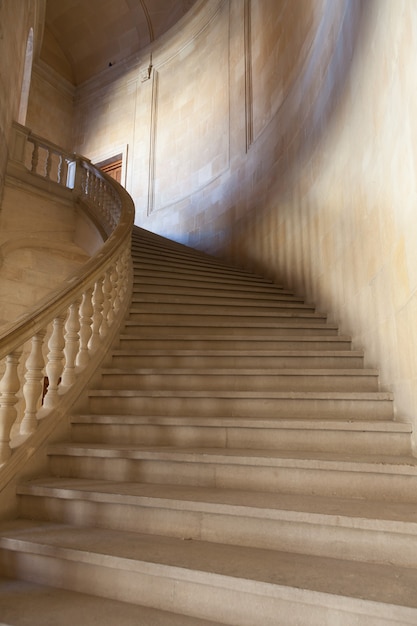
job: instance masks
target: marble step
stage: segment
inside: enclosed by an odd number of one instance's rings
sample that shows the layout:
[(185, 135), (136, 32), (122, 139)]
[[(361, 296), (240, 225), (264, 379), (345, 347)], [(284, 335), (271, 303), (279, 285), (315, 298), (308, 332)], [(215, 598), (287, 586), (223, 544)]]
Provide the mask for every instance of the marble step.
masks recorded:
[(199, 416), (185, 417), (152, 417), (140, 415), (105, 415), (80, 414), (72, 416), (72, 440), (76, 442), (115, 444), (132, 444), (160, 446), (236, 448), (240, 449), (249, 448), (294, 451), (336, 452), (358, 454), (367, 454), (371, 449), (374, 454), (402, 455), (411, 454), (410, 432), (412, 426), (392, 421), (366, 421), (358, 419), (354, 421), (309, 419), (301, 420), (209, 417), (205, 418)]
[(172, 280), (174, 279), (165, 279), (162, 275), (154, 281), (151, 277), (143, 277), (133, 284), (132, 292), (134, 297), (153, 294), (157, 297), (160, 295), (189, 295), (206, 297), (220, 299), (227, 298), (232, 299), (239, 298), (260, 301), (269, 301), (290, 300), (296, 302), (305, 300), (294, 296), (293, 292), (275, 286), (275, 288), (263, 288), (254, 286), (248, 289), (232, 283), (228, 284), (218, 283), (219, 284), (203, 283), (198, 284), (194, 279), (189, 282), (184, 279)]
[(183, 249), (171, 248), (165, 244), (156, 246), (154, 242), (143, 241), (139, 243), (132, 242), (131, 251), (133, 259), (146, 260), (150, 258), (160, 260), (168, 264), (180, 260), (184, 262), (198, 263), (207, 266), (212, 266), (233, 271), (252, 276), (256, 276), (265, 280), (265, 277), (255, 274), (249, 270), (231, 264), (224, 261), (217, 257), (202, 253), (194, 249), (185, 247)]
[(132, 389), (162, 391), (200, 390), (251, 391), (354, 391), (359, 392), (378, 391), (379, 387), (378, 371), (369, 369), (315, 369), (241, 368), (237, 371), (233, 368), (204, 368), (200, 370), (196, 368), (108, 368), (102, 370), (99, 389)]
[(194, 265), (187, 263), (173, 263), (169, 265), (156, 259), (136, 260), (133, 259), (133, 267), (136, 278), (143, 275), (150, 276), (177, 277), (192, 278), (203, 281), (231, 282), (240, 286), (244, 285), (247, 287), (254, 286), (276, 290), (282, 289), (281, 285), (276, 285), (267, 279), (246, 273), (242, 273), (233, 269), (211, 267), (204, 264), (198, 265)]
[(417, 459), (408, 455), (400, 456), (292, 451), (220, 448), (177, 448), (125, 444), (61, 443), (51, 445), (48, 449), (51, 470), (54, 476), (163, 484), (170, 484), (279, 492), (294, 494), (332, 496), (387, 501), (409, 502), (417, 500)]
[[(138, 605), (59, 588), (54, 586), (48, 586), (16, 579), (1, 577), (0, 582), (0, 626), (73, 626), (77, 623), (81, 626), (192, 626), (223, 626), (218, 622), (208, 621)], [(51, 581), (51, 585), (59, 584), (57, 581)]]
[(187, 321), (184, 316), (179, 316), (174, 320), (172, 316), (169, 321), (162, 313), (156, 320), (154, 316), (149, 316), (149, 321), (142, 319), (136, 320), (128, 319), (124, 325), (124, 334), (140, 334), (144, 336), (151, 334), (157, 334), (161, 337), (166, 336), (193, 335), (198, 334), (207, 336), (212, 335), (222, 335), (228, 338), (238, 335), (244, 335), (248, 338), (256, 336), (260, 336), (268, 340), (285, 335), (287, 339), (295, 335), (338, 335), (338, 329), (336, 325), (317, 319), (288, 319), (275, 320), (271, 322), (259, 321), (240, 321), (230, 318), (224, 320), (209, 318), (206, 323), (192, 316)]
[(133, 292), (132, 299), (133, 306), (139, 303), (180, 303), (187, 302), (197, 304), (219, 305), (232, 306), (238, 305), (259, 307), (260, 309), (271, 306), (292, 305), (305, 305), (304, 299), (296, 297), (291, 294), (281, 292), (274, 294), (257, 292), (256, 296), (250, 291), (236, 291), (230, 292), (226, 290), (221, 291), (216, 289), (205, 288), (199, 289), (198, 288), (176, 287), (168, 285), (163, 288), (157, 288), (147, 285), (137, 289)]
[(165, 270), (164, 272), (142, 268), (140, 272), (136, 269), (133, 279), (133, 285), (139, 287), (142, 285), (162, 285), (181, 286), (204, 288), (202, 287), (221, 289), (231, 292), (241, 291), (250, 292), (254, 295), (259, 292), (269, 294), (292, 293), (272, 283), (267, 282), (263, 283), (256, 279), (244, 278), (237, 280), (232, 277), (221, 276), (208, 273), (203, 276), (201, 273), (192, 274), (188, 273), (179, 274), (178, 272)]
[(335, 497), (303, 496), (286, 494), (170, 485), (153, 485), (137, 483), (60, 478), (45, 478), (22, 484), (18, 488), (21, 517), (79, 526), (98, 526), (123, 531), (169, 536), (181, 539), (210, 541), (225, 544), (289, 551), (294, 553), (394, 565), (404, 567), (414, 567), (417, 557), (417, 514), (415, 502), (403, 503), (369, 502)]
[(221, 315), (242, 315), (246, 316), (250, 315), (262, 317), (291, 313), (298, 314), (315, 314), (314, 307), (303, 303), (287, 301), (283, 302), (265, 303), (259, 305), (255, 302), (248, 304), (235, 303), (225, 304), (217, 302), (214, 298), (209, 298), (210, 302), (204, 303), (194, 303), (191, 298), (184, 297), (183, 301), (175, 302), (170, 302), (162, 299), (158, 302), (148, 301), (138, 302), (133, 300), (130, 309), (130, 313), (156, 313), (160, 312), (162, 307), (164, 313), (171, 314), (183, 314), (188, 315), (197, 314), (212, 315), (216, 316)]
[(297, 554), (289, 552), (123, 532), (113, 530), (80, 528), (37, 522), (23, 521), (1, 529), (0, 546), (0, 560), (4, 574), (17, 577), (20, 572), (27, 580), (46, 585), (59, 585), (67, 589), (154, 607), (164, 610), (232, 625), (251, 626), (255, 624), (293, 626), (304, 623), (314, 626), (333, 623), (339, 626), (385, 626), (396, 621), (402, 624), (415, 624), (417, 619), (417, 571), (413, 569)]
[(157, 415), (162, 416), (190, 416), (197, 415), (208, 417), (219, 415), (225, 417), (293, 418), (352, 419), (359, 416), (366, 420), (379, 420), (392, 419), (393, 415), (392, 393), (386, 392), (301, 392), (270, 391), (266, 392), (222, 391), (158, 391), (95, 389), (88, 392), (90, 412), (96, 413)]
[(126, 338), (123, 342), (126, 348), (112, 351), (112, 366), (125, 368), (146, 367), (159, 367), (163, 368), (176, 367), (209, 368), (233, 367), (238, 371), (243, 368), (306, 368), (359, 369), (363, 368), (363, 351), (299, 350), (288, 351), (258, 350), (197, 350), (141, 349), (139, 340), (131, 346)]
[(221, 311), (193, 312), (192, 307), (187, 312), (184, 308), (183, 312), (168, 311), (157, 306), (154, 311), (149, 311), (131, 307), (127, 318), (127, 322), (138, 322), (142, 324), (166, 324), (171, 326), (188, 327), (203, 326), (211, 327), (226, 326), (253, 328), (260, 328), (264, 330), (279, 328), (281, 323), (296, 327), (300, 324), (317, 324), (322, 327), (326, 325), (326, 316), (306, 310), (296, 311), (282, 309), (273, 313), (265, 311), (251, 314), (243, 310), (226, 312)]
[(198, 335), (194, 333), (178, 335), (173, 328), (171, 334), (162, 335), (154, 330), (153, 334), (150, 328), (147, 328), (147, 335), (129, 334), (130, 324), (119, 334), (118, 347), (123, 350), (128, 349), (132, 351), (143, 349), (168, 350), (182, 350), (186, 349), (203, 350), (219, 350), (224, 351), (228, 350), (252, 352), (256, 351), (273, 352), (279, 350), (299, 352), (304, 351), (327, 351), (335, 353), (341, 351), (351, 351), (351, 337), (337, 335), (337, 331), (326, 334), (314, 335), (301, 334), (297, 335), (293, 330), (289, 336), (284, 334), (273, 337), (267, 334), (253, 333), (249, 336), (240, 334), (232, 336), (228, 335), (211, 333), (205, 336), (201, 331)]
[(184, 272), (184, 271), (192, 273), (199, 272), (205, 273), (210, 272), (221, 275), (236, 277), (238, 280), (242, 278), (245, 279), (255, 280), (261, 283), (272, 284), (272, 281), (264, 277), (230, 265), (218, 263), (212, 259), (203, 259), (190, 255), (185, 257), (184, 255), (171, 255), (164, 253), (159, 254), (154, 251), (146, 253), (144, 250), (141, 254), (133, 253), (132, 258), (134, 268), (157, 268), (162, 272), (166, 270)]

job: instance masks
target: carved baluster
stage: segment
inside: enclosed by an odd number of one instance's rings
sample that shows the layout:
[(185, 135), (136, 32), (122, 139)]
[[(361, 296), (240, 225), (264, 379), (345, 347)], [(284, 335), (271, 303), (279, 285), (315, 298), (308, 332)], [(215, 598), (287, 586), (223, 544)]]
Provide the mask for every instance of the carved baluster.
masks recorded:
[(53, 408), (56, 404), (59, 398), (58, 393), (58, 389), (60, 384), (63, 369), (64, 349), (65, 344), (64, 335), (64, 326), (66, 315), (62, 314), (54, 319), (52, 333), (48, 343), (49, 351), (46, 366), (46, 373), (48, 380), (48, 387), (46, 395), (44, 399), (44, 407), (49, 408)]
[(101, 338), (101, 329), (103, 322), (103, 302), (104, 300), (102, 284), (103, 284), (103, 278), (97, 280), (95, 286), (93, 294), (93, 305), (94, 309), (92, 330), (92, 334), (89, 345), (89, 349), (92, 351), (96, 350), (100, 344)]
[(26, 407), (23, 419), (20, 426), (20, 433), (27, 434), (34, 432), (37, 426), (37, 413), (41, 402), (43, 390), (43, 381), (44, 377), (43, 370), (45, 365), (42, 350), (46, 330), (42, 330), (33, 336), (32, 340), (31, 351), (26, 363), (25, 383), (23, 387), (23, 391)]
[(18, 400), (17, 393), (20, 388), (20, 382), (18, 374), (18, 367), (20, 358), (23, 350), (20, 348), (7, 355), (5, 362), (6, 368), (0, 384), (0, 464), (5, 462), (11, 457), (10, 440), (10, 433), (13, 425), (17, 417), (17, 411), (15, 406)]
[(76, 360), (76, 365), (81, 368), (85, 367), (89, 360), (89, 343), (92, 335), (93, 321), (93, 311), (94, 313), (92, 302), (92, 288), (88, 288), (83, 294), (83, 295), (79, 311), (80, 319), (80, 328), (79, 335), (80, 339), (79, 350)]
[(48, 148), (46, 148), (47, 153), (45, 163), (45, 177), (48, 181), (50, 179), (50, 175), (52, 164), (52, 151)]
[(111, 274), (111, 279), (113, 291), (112, 292), (112, 298), (114, 311), (116, 315), (119, 310), (121, 305), (119, 293), (119, 286), (120, 288), (119, 281), (120, 277), (119, 272), (119, 259), (114, 265)]
[(31, 163), (31, 171), (32, 173), (36, 173), (39, 157), (39, 147), (37, 143), (32, 144), (34, 145), (33, 149)]
[(79, 336), (80, 326), (79, 312), (80, 306), (80, 299), (69, 306), (69, 313), (66, 325), (65, 344), (64, 352), (65, 358), (65, 367), (62, 376), (62, 386), (67, 387), (72, 385), (76, 379), (75, 373), (76, 359), (79, 352), (80, 340), (80, 334)]
[(103, 307), (102, 311), (103, 319), (102, 324), (100, 330), (100, 334), (103, 338), (107, 334), (111, 321), (112, 313), (111, 290), (111, 284), (108, 271), (104, 276), (102, 285), (103, 297)]
[(104, 325), (106, 326), (106, 330), (111, 327), (114, 321), (113, 296), (114, 293), (111, 278), (111, 270), (108, 270), (105, 275), (104, 279), (103, 288), (104, 297), (103, 310), (103, 315)]

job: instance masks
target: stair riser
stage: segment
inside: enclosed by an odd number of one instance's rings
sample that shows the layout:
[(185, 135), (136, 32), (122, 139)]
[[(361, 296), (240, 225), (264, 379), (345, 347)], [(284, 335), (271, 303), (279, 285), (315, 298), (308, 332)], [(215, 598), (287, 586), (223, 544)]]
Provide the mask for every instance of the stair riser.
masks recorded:
[(120, 336), (119, 348), (131, 350), (151, 349), (162, 350), (179, 350), (183, 349), (192, 350), (241, 350), (245, 352), (253, 350), (267, 351), (286, 350), (296, 350), (303, 351), (308, 350), (345, 351), (351, 348), (349, 341), (338, 341), (336, 337), (310, 340), (306, 338), (295, 338), (291, 340), (287, 338), (269, 338), (248, 340), (240, 338), (234, 340), (227, 337), (221, 338), (213, 337), (212, 339), (203, 337), (199, 338), (195, 336), (191, 338), (184, 337), (179, 339), (167, 336), (162, 338), (149, 333), (149, 337)]
[(275, 309), (281, 305), (302, 307), (305, 306), (303, 300), (292, 295), (280, 294), (275, 295), (259, 294), (255, 297), (249, 292), (237, 293), (233, 295), (223, 294), (217, 290), (180, 289), (161, 288), (151, 291), (150, 286), (145, 288), (143, 287), (133, 292), (132, 302), (133, 306), (139, 305), (168, 304), (182, 304), (185, 302), (199, 306), (208, 305), (232, 307), (238, 306), (249, 307), (253, 307), (257, 309), (271, 308)]
[(139, 322), (142, 324), (164, 324), (171, 325), (175, 324), (184, 325), (188, 327), (199, 326), (207, 326), (216, 328), (218, 324), (224, 324), (236, 326), (252, 326), (264, 329), (264, 328), (272, 329), (281, 322), (297, 327), (298, 324), (324, 325), (326, 320), (322, 317), (314, 317), (306, 313), (294, 313), (293, 315), (289, 312), (283, 311), (279, 314), (263, 315), (246, 315), (245, 312), (228, 315), (216, 314), (209, 315), (199, 314), (180, 314), (164, 312), (162, 313), (155, 312), (151, 313), (146, 312), (140, 313), (131, 312), (128, 317), (129, 322)]
[(92, 391), (90, 397), (90, 408), (92, 413), (131, 414), (173, 416), (181, 415), (186, 416), (197, 415), (207, 417), (218, 415), (225, 417), (252, 417), (281, 418), (302, 417), (307, 419), (324, 418), (334, 418), (357, 419), (358, 415), (363, 419), (392, 419), (393, 413), (392, 401), (333, 400), (329, 399), (315, 400), (292, 399), (288, 398), (280, 399), (232, 398), (213, 397), (201, 398), (145, 396), (122, 397), (112, 396), (94, 396)]
[(231, 427), (217, 427), (142, 425), (116, 424), (110, 425), (72, 423), (73, 441), (89, 443), (130, 444), (150, 445), (154, 446), (205, 447), (231, 448), (238, 449), (249, 448), (279, 450), (352, 453), (368, 453), (371, 448), (374, 454), (410, 454), (410, 437), (408, 433), (400, 433), (333, 431), (320, 430), (316, 431), (282, 429)]
[(163, 271), (157, 268), (145, 267), (139, 267), (135, 263), (134, 268), (135, 273), (134, 280), (134, 285), (147, 284), (146, 278), (155, 284), (159, 281), (164, 285), (164, 281), (174, 284), (180, 284), (179, 281), (183, 281), (189, 286), (194, 282), (201, 286), (206, 284), (211, 286), (219, 284), (226, 285), (230, 284), (237, 288), (248, 290), (254, 289), (271, 293), (280, 291), (280, 287), (264, 281), (243, 277), (236, 277), (223, 272), (207, 271), (189, 271), (186, 269), (171, 270), (166, 269)]
[(202, 277), (197, 275), (194, 277), (185, 274), (183, 278), (176, 273), (164, 273), (163, 277), (161, 273), (155, 272), (142, 272), (133, 278), (133, 291), (140, 291), (143, 286), (157, 288), (162, 286), (161, 292), (166, 285), (170, 288), (183, 287), (201, 289), (213, 289), (218, 290), (229, 295), (242, 292), (251, 293), (251, 297), (256, 297), (257, 293), (268, 295), (278, 295), (291, 293), (275, 285), (271, 285), (252, 281), (235, 281), (232, 279), (221, 279), (211, 276)]
[(207, 574), (199, 574), (199, 580), (195, 581), (187, 570), (183, 572), (170, 567), (144, 566), (144, 572), (132, 571), (128, 562), (123, 570), (121, 562), (116, 568), (110, 559), (107, 566), (87, 563), (58, 557), (23, 553), (19, 551), (1, 549), (0, 554), (0, 564), (4, 575), (53, 586), (170, 611), (199, 618), (215, 620), (229, 626), (253, 626), (258, 623), (264, 626), (299, 626), (307, 623), (311, 626), (336, 625), (343, 626), (392, 626), (394, 619), (403, 625), (415, 623), (415, 612), (399, 607), (377, 607), (371, 602), (344, 599), (341, 603), (338, 597), (280, 586), (273, 589), (271, 585)]
[(136, 389), (140, 390), (183, 391), (193, 390), (214, 391), (220, 390), (225, 391), (328, 391), (345, 391), (370, 392), (378, 390), (378, 377), (371, 375), (367, 376), (343, 375), (281, 375), (272, 376), (267, 374), (263, 375), (207, 374), (192, 374), (146, 373), (137, 375), (128, 373), (112, 374), (103, 374), (100, 386), (101, 389)]
[(132, 350), (132, 355), (113, 355), (112, 360), (112, 367), (125, 369), (146, 367), (151, 368), (197, 368), (235, 368), (239, 369), (248, 368), (327, 369), (361, 369), (363, 365), (363, 357), (337, 356), (319, 356), (315, 357), (306, 355), (302, 356), (252, 356), (245, 354), (234, 356), (222, 355), (217, 356), (205, 355), (172, 355), (168, 354), (156, 356), (152, 355), (137, 355)]
[(274, 338), (284, 337), (288, 340), (291, 335), (300, 336), (322, 336), (326, 337), (337, 336), (337, 329), (318, 322), (305, 324), (300, 320), (289, 321), (266, 328), (262, 325), (256, 326), (249, 326), (242, 323), (238, 324), (230, 321), (224, 326), (214, 324), (205, 326), (196, 324), (173, 324), (169, 325), (168, 321), (157, 324), (154, 319), (147, 324), (140, 322), (126, 321), (125, 333), (144, 337), (157, 335), (161, 338), (167, 338), (191, 335), (203, 335), (202, 340), (211, 335), (217, 336), (222, 335), (227, 339), (236, 336), (246, 335), (246, 338), (264, 336), (264, 343), (259, 345), (268, 344), (273, 350)]
[(262, 548), (317, 556), (361, 561), (366, 560), (373, 563), (389, 563), (396, 566), (413, 567), (417, 558), (417, 543), (414, 536), (390, 531), (361, 528), (354, 528), (334, 522), (326, 524), (324, 519), (306, 522), (295, 519), (269, 519), (264, 516), (247, 516), (242, 511), (235, 513), (205, 511), (203, 504), (200, 510), (185, 510), (169, 507), (169, 503), (160, 506), (112, 503), (44, 496), (20, 495), (20, 514), (35, 519), (84, 527), (97, 526), (117, 530), (228, 544)]
[(74, 478), (86, 478), (94, 480), (108, 480), (138, 482), (150, 484), (168, 484), (239, 489), (291, 494), (365, 498), (372, 500), (407, 502), (417, 497), (417, 487), (415, 479), (409, 476), (368, 472), (354, 472), (341, 469), (316, 469), (312, 467), (275, 467), (266, 463), (264, 466), (214, 463), (214, 462), (156, 460), (107, 457), (58, 455), (50, 454), (50, 467), (53, 475)]
[(252, 302), (256, 305), (273, 305), (282, 301), (287, 302), (304, 302), (303, 299), (293, 295), (292, 292), (275, 287), (275, 291), (254, 289), (246, 290), (242, 288), (225, 285), (214, 286), (208, 285), (198, 286), (194, 284), (191, 286), (185, 281), (180, 281), (185, 284), (173, 284), (170, 280), (165, 283), (155, 284), (148, 278), (141, 281), (137, 281), (133, 286), (133, 301), (137, 300), (142, 301), (159, 301), (160, 299), (171, 298), (177, 299), (181, 303), (185, 297), (192, 297), (193, 302), (200, 298), (204, 301), (212, 303), (214, 296), (216, 302), (224, 302), (229, 301), (232, 305), (241, 300), (243, 305), (248, 302)]
[(131, 316), (134, 310), (139, 314), (145, 313), (158, 314), (162, 309), (164, 314), (183, 315), (223, 315), (227, 316), (234, 315), (247, 317), (252, 316), (263, 319), (276, 316), (293, 314), (300, 315), (306, 314), (311, 316), (315, 312), (314, 308), (305, 306), (301, 304), (293, 304), (288, 302), (284, 302), (280, 304), (259, 306), (253, 306), (238, 304), (225, 305), (211, 302), (210, 304), (196, 304), (185, 297), (181, 303), (165, 302), (133, 302), (131, 309)]

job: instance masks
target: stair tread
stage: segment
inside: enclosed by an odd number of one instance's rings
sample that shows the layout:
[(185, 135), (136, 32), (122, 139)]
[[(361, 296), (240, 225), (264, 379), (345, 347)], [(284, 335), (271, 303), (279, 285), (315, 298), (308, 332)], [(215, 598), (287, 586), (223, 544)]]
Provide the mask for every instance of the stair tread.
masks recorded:
[(106, 458), (153, 459), (164, 460), (170, 460), (178, 462), (220, 463), (253, 466), (289, 467), (327, 469), (360, 472), (394, 473), (399, 474), (417, 476), (417, 458), (405, 455), (342, 454), (337, 452), (289, 451), (284, 450), (195, 447), (146, 446), (127, 444), (81, 443), (70, 442), (51, 444), (48, 449), (48, 454), (52, 455), (67, 454), (83, 456), (87, 455)]
[(317, 496), (240, 490), (236, 489), (183, 486), (167, 484), (148, 484), (74, 478), (52, 478), (48, 477), (30, 481), (19, 486), (17, 491), (21, 495), (32, 495), (70, 499), (82, 499), (92, 502), (102, 502), (128, 504), (204, 512), (239, 515), (311, 523), (322, 523), (343, 526), (381, 530), (381, 523), (384, 522), (383, 529), (387, 531), (417, 534), (417, 512), (414, 502), (382, 502), (348, 498)]
[(200, 390), (181, 391), (173, 390), (148, 390), (126, 389), (91, 389), (88, 393), (89, 397), (95, 396), (110, 397), (164, 397), (213, 398), (244, 398), (279, 399), (285, 398), (313, 400), (325, 399), (334, 400), (371, 400), (392, 401), (393, 396), (392, 392), (385, 392), (377, 391), (367, 392), (345, 391), (267, 391), (240, 391), (212, 390), (208, 391)]
[(347, 420), (341, 419), (337, 420), (330, 418), (324, 419), (314, 418), (309, 420), (305, 418), (284, 418), (268, 419), (264, 418), (226, 417), (217, 416), (213, 417), (196, 416), (190, 417), (184, 416), (172, 417), (136, 415), (98, 414), (78, 414), (71, 417), (72, 423), (116, 424), (125, 425), (134, 425), (183, 426), (230, 427), (278, 429), (313, 430), (371, 431), (376, 432), (391, 432), (412, 433), (412, 427), (411, 423), (403, 423), (392, 420), (377, 420), (369, 421), (365, 419)]
[(0, 617), (2, 626), (74, 626), (74, 624), (88, 625), (113, 626), (120, 624), (124, 626), (222, 626), (220, 623), (167, 612), (156, 609), (78, 592), (61, 589), (35, 583), (7, 578), (0, 578), (0, 600), (1, 612)]
[(208, 368), (165, 367), (157, 368), (122, 368), (106, 367), (102, 372), (103, 375), (109, 374), (132, 375), (170, 375), (227, 376), (284, 376), (329, 376), (356, 376), (360, 377), (373, 376), (378, 376), (379, 372), (375, 369), (355, 368), (350, 369), (308, 368), (246, 368)]
[(1, 529), (0, 547), (18, 552), (23, 550), (56, 558), (117, 569), (172, 577), (181, 580), (233, 589), (239, 588), (241, 592), (273, 594), (280, 589), (302, 588), (317, 593), (341, 597), (417, 609), (417, 570), (403, 567), (348, 561), (326, 557), (309, 556), (286, 552), (192, 540), (183, 539), (96, 528), (78, 528), (76, 533), (73, 526), (25, 521), (20, 520)]
[(312, 357), (350, 357), (355, 358), (363, 356), (363, 352), (359, 350), (280, 350), (273, 349), (269, 350), (253, 350), (241, 349), (237, 350), (233, 349), (228, 350), (202, 349), (130, 349), (126, 348), (124, 349), (113, 349), (111, 354), (119, 356), (218, 356), (249, 356), (260, 357), (265, 356), (290, 357), (294, 356), (307, 358)]

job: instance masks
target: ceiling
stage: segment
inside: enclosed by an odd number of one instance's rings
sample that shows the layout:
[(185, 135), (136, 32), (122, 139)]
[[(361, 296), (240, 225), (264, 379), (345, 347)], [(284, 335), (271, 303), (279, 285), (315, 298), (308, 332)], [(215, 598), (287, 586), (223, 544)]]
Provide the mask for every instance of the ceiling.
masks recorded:
[(40, 57), (57, 72), (75, 85), (79, 85), (104, 69), (136, 53), (157, 39), (182, 18), (189, 9), (195, 4), (196, 0), (47, 0), (44, 36)]

